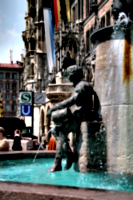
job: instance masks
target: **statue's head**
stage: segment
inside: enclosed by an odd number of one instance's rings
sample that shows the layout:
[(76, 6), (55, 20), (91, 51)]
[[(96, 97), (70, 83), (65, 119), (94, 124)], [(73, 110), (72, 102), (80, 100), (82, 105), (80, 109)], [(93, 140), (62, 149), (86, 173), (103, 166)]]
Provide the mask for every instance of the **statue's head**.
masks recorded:
[(82, 68), (76, 65), (73, 65), (67, 68), (68, 76), (69, 80), (74, 83), (74, 82), (78, 82), (82, 80), (84, 76), (83, 77), (83, 72)]

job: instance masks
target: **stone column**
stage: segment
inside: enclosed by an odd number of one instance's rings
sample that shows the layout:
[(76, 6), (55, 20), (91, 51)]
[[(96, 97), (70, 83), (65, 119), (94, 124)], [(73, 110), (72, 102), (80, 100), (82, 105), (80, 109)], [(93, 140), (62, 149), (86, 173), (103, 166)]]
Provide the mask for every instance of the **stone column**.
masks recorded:
[(112, 28), (106, 28), (102, 30), (97, 31), (92, 37), (93, 43), (97, 44), (96, 53), (96, 58), (95, 81), (95, 89), (99, 97), (101, 103), (103, 119), (106, 125), (107, 133), (107, 166), (109, 172), (114, 172), (133, 173), (133, 26), (129, 29), (119, 29), (114, 32)]

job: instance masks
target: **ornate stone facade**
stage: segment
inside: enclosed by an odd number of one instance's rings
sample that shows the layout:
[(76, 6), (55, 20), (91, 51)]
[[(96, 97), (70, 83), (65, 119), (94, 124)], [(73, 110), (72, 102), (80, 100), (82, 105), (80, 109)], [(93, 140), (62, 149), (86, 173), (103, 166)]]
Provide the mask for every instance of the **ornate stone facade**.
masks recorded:
[(45, 89), (46, 83), (47, 71), (47, 64), (46, 53), (45, 40), (44, 23), (43, 14), (42, 1), (40, 0), (34, 1), (36, 0), (27, 0), (27, 8), (28, 10), (25, 15), (25, 31), (22, 32), (22, 36), (25, 46), (25, 52), (24, 67), (23, 78), (24, 84), (24, 88), (28, 90), (32, 88), (28, 85), (27, 86), (27, 81), (34, 79), (37, 81), (34, 90), (37, 91), (39, 90), (38, 82), (38, 78), (42, 78), (42, 88)]

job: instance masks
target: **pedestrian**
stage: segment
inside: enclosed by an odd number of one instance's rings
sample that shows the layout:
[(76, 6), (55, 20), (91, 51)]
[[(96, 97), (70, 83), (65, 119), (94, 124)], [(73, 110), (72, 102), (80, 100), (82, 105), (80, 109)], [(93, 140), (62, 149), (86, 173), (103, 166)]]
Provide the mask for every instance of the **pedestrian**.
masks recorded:
[(2, 127), (0, 127), (0, 151), (9, 151), (9, 143), (7, 139), (6, 140), (5, 129)]
[(21, 141), (22, 134), (21, 134), (20, 130), (16, 129), (14, 132), (14, 142), (12, 148), (13, 151), (21, 151), (22, 150)]

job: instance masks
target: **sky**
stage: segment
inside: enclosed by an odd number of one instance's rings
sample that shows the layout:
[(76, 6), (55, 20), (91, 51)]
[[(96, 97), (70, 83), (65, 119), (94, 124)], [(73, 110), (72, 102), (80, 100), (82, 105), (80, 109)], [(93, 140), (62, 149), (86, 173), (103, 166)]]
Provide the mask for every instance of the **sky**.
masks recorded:
[(13, 60), (14, 64), (16, 61), (21, 61), (21, 56), (22, 52), (24, 55), (24, 43), (22, 39), (22, 31), (26, 30), (25, 29), (25, 23), (24, 16), (25, 18), (25, 13), (27, 10), (27, 0), (0, 0), (0, 63), (10, 63), (10, 49), (13, 50)]

